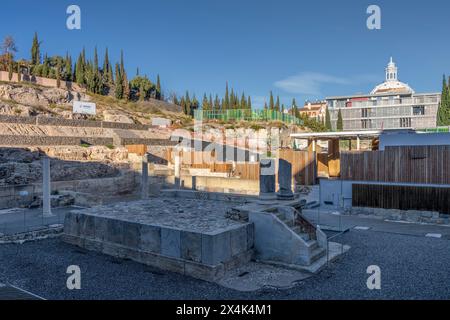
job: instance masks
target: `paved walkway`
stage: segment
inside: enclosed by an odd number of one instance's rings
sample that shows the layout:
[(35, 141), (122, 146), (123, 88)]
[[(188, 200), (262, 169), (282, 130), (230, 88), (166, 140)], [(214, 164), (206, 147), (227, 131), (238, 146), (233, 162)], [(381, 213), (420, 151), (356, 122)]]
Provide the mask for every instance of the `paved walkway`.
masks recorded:
[(446, 225), (441, 225), (418, 223), (414, 223), (402, 221), (388, 221), (378, 217), (370, 217), (343, 215), (332, 209), (316, 208), (303, 210), (303, 214), (312, 222), (319, 225), (324, 229), (329, 229), (337, 231), (342, 231), (347, 229), (368, 230), (379, 232), (384, 232), (407, 235), (418, 236), (434, 236), (446, 239), (450, 239), (450, 226)]
[(67, 207), (63, 208), (58, 208), (52, 209), (53, 217), (43, 217), (41, 208), (35, 209), (27, 209), (17, 208), (0, 210), (0, 235), (8, 235), (33, 231), (42, 229), (54, 224), (63, 224), (65, 213), (76, 208), (74, 207)]

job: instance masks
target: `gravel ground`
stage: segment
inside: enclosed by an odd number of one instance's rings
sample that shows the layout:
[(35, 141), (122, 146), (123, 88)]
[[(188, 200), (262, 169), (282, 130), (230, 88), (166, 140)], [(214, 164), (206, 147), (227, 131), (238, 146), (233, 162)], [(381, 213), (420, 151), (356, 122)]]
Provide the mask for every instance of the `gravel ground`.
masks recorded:
[[(62, 242), (58, 239), (51, 239), (17, 245), (0, 245), (0, 282), (8, 282), (49, 299), (450, 299), (450, 240), (393, 234), (380, 232), (353, 230), (341, 236), (338, 240), (351, 245), (350, 251), (333, 264), (331, 268), (326, 269), (319, 274), (301, 282), (294, 288), (283, 290), (266, 289), (248, 293), (240, 292), (225, 288), (218, 285), (155, 269), (130, 261), (125, 261), (92, 252), (87, 252)], [(82, 289), (71, 291), (66, 288), (66, 268), (71, 264), (79, 265), (82, 273)], [(368, 276), (365, 271), (369, 265), (378, 265), (381, 269), (381, 290), (367, 290), (366, 283)]]

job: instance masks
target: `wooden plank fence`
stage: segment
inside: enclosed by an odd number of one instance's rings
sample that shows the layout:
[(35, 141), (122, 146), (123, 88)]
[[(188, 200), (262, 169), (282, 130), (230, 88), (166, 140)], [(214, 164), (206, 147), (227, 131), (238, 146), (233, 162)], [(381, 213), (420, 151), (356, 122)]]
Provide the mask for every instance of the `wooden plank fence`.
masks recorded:
[(450, 184), (450, 146), (404, 146), (400, 147), (389, 147), (384, 151), (352, 152), (341, 152), (341, 179), (347, 180), (389, 182), (404, 183), (439, 184)]
[[(182, 165), (187, 167), (201, 169), (209, 169), (213, 172), (226, 172), (247, 180), (259, 180), (259, 163), (243, 162), (235, 162), (233, 171), (233, 164), (230, 162), (218, 162), (215, 158), (214, 152), (185, 151), (181, 153)], [(292, 164), (292, 169), (293, 177), (298, 184), (307, 185), (311, 185), (315, 183), (316, 176), (314, 152), (302, 151), (296, 151), (289, 149), (280, 149), (278, 155), (280, 159), (284, 159)], [(174, 163), (174, 152), (170, 148), (167, 152), (167, 159), (169, 163)]]
[(436, 187), (408, 186), (390, 185), (352, 184), (352, 205), (358, 207), (368, 207), (389, 209), (410, 210), (422, 210), (435, 211), (450, 214), (450, 188)]

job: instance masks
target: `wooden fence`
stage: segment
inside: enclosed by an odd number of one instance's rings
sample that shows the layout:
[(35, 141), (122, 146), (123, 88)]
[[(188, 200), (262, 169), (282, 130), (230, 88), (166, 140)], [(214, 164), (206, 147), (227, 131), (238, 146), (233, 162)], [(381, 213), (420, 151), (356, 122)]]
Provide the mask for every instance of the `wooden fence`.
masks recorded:
[(292, 172), (293, 176), (298, 184), (305, 185), (311, 185), (315, 184), (316, 178), (316, 170), (315, 157), (314, 152), (302, 151), (297, 151), (289, 149), (280, 149), (278, 154), (279, 158), (288, 161), (292, 166)]
[(142, 156), (147, 153), (147, 145), (141, 144), (137, 145), (125, 145), (125, 147), (129, 153), (133, 153), (138, 155), (141, 156)]
[[(241, 162), (235, 162), (233, 171), (233, 164), (230, 162), (218, 162), (215, 158), (214, 152), (183, 151), (185, 152), (181, 152), (181, 161), (183, 166), (191, 168), (204, 169), (209, 169), (213, 172), (226, 172), (243, 179), (252, 180), (259, 180), (259, 163)], [(304, 185), (311, 185), (315, 183), (316, 176), (314, 152), (296, 151), (289, 149), (280, 149), (278, 153), (278, 157), (292, 163), (292, 173), (296, 183)], [(174, 163), (174, 151), (168, 148), (167, 155), (167, 159), (169, 163)]]
[(409, 183), (436, 184), (450, 184), (450, 146), (404, 146), (400, 147), (389, 147), (384, 151), (352, 152), (341, 152), (341, 179), (346, 180)]
[(359, 207), (368, 207), (389, 209), (412, 210), (422, 210), (435, 211), (450, 214), (450, 188), (434, 187), (407, 186), (391, 185), (373, 185), (353, 184), (352, 189), (352, 205)]

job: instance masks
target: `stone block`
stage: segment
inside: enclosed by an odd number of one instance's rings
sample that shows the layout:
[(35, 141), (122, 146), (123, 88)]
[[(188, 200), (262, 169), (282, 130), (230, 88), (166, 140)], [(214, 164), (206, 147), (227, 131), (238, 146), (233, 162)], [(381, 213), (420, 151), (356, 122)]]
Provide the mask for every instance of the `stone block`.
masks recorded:
[(140, 261), (145, 264), (164, 270), (184, 274), (184, 263), (182, 260), (171, 258), (166, 257), (156, 254), (148, 252), (141, 252), (140, 257)]
[(255, 227), (253, 223), (249, 223), (248, 225), (247, 223), (247, 248), (248, 250), (253, 248), (254, 247), (254, 243)]
[(181, 231), (180, 240), (180, 246), (181, 258), (187, 260), (191, 261), (200, 262), (202, 253), (202, 234), (193, 232)]
[(139, 248), (140, 240), (140, 225), (136, 223), (131, 222), (123, 221), (123, 245), (127, 247), (129, 247), (135, 249), (135, 250)]
[(81, 237), (88, 238), (95, 238), (95, 217), (90, 215), (79, 215), (79, 234)]
[(204, 280), (209, 281), (215, 281), (222, 278), (225, 273), (225, 269), (222, 263), (214, 266), (210, 266), (198, 263), (192, 262), (186, 262), (184, 271), (185, 275)]
[(161, 228), (161, 254), (165, 256), (177, 258), (181, 258), (180, 246), (181, 248), (180, 243), (181, 241), (180, 236), (181, 232), (180, 231), (175, 229)]
[(123, 242), (123, 221), (112, 219), (106, 219), (106, 235), (105, 239), (106, 241), (118, 244), (122, 244)]
[(161, 228), (157, 226), (145, 225), (140, 225), (140, 241), (139, 248), (142, 250), (157, 253), (161, 253)]
[(78, 215), (72, 212), (68, 212), (65, 216), (64, 225), (64, 232), (69, 235), (78, 236), (79, 234), (79, 226), (77, 216)]
[(94, 220), (95, 228), (95, 239), (100, 241), (104, 241), (106, 239), (107, 235), (108, 226), (107, 223), (108, 219), (102, 218), (104, 217), (95, 216)]
[(223, 262), (228, 261), (231, 257), (231, 235), (230, 231), (228, 231), (213, 235), (203, 234), (201, 244), (202, 258), (201, 262), (205, 264), (212, 265), (216, 265)]
[(231, 256), (234, 256), (246, 251), (247, 249), (247, 230), (246, 226), (245, 226), (230, 230), (231, 246)]

